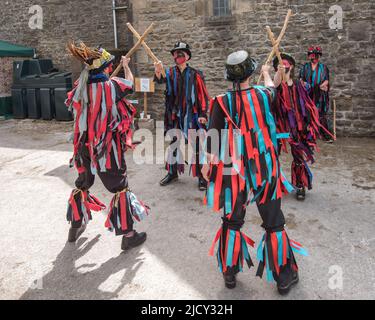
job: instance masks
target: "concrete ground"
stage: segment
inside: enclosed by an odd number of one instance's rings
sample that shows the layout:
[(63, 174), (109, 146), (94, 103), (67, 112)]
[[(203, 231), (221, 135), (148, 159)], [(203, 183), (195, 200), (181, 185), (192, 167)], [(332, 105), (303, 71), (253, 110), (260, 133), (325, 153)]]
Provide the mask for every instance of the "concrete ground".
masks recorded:
[[(121, 237), (116, 237), (104, 228), (105, 213), (96, 213), (86, 232), (75, 244), (68, 244), (66, 240), (69, 226), (65, 220), (67, 200), (77, 174), (67, 166), (73, 148), (66, 140), (73, 124), (48, 122), (7, 120), (0, 123), (0, 299), (239, 299), (375, 299), (375, 211), (375, 139), (341, 139), (333, 145), (321, 144), (321, 151), (312, 169), (315, 175), (314, 190), (308, 193), (305, 203), (297, 202), (293, 196), (288, 196), (282, 204), (290, 237), (302, 243), (309, 251), (309, 257), (297, 257), (300, 269), (300, 284), (285, 298), (279, 297), (273, 285), (255, 277), (256, 268), (240, 273), (237, 289), (231, 291), (225, 289), (214, 258), (208, 256), (209, 247), (220, 225), (220, 216), (202, 206), (203, 194), (197, 190), (196, 181), (186, 175), (171, 187), (160, 188), (158, 182), (164, 174), (163, 165), (135, 165), (129, 153), (128, 160), (130, 185), (136, 194), (152, 207), (151, 215), (136, 229), (148, 232), (148, 241), (140, 248), (124, 253), (120, 249)], [(261, 222), (255, 207), (249, 207), (244, 231), (258, 243), (262, 235)], [(98, 179), (92, 192), (108, 205), (111, 197)], [(284, 171), (289, 175), (289, 158), (283, 155)], [(255, 263), (255, 249), (250, 252)]]

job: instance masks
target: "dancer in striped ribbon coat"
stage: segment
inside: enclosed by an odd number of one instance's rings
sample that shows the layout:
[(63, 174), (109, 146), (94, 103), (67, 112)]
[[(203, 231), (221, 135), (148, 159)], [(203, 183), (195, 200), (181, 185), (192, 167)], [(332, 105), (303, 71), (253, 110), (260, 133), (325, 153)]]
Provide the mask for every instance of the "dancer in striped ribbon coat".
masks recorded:
[(148, 208), (129, 190), (125, 157), (125, 151), (134, 147), (132, 142), (133, 120), (136, 110), (125, 97), (133, 91), (133, 76), (129, 66), (129, 58), (122, 57), (122, 61), (125, 72), (125, 78), (109, 78), (115, 58), (103, 48), (93, 49), (81, 43), (77, 45), (70, 43), (68, 47), (73, 56), (84, 64), (84, 68), (72, 91), (68, 95), (66, 103), (74, 114), (74, 153), (70, 164), (78, 170), (78, 177), (75, 183), (76, 187), (72, 192), (68, 202), (67, 220), (72, 224), (69, 231), (68, 242), (74, 242), (82, 234), (92, 216), (91, 211), (99, 211), (105, 209), (105, 205), (92, 195), (89, 190), (94, 183), (95, 175), (99, 176), (105, 187), (114, 195), (110, 205), (108, 216), (105, 226), (111, 230), (115, 230), (116, 235), (123, 235), (121, 248), (125, 250), (142, 244), (146, 239), (146, 233), (137, 233), (133, 228), (134, 222), (142, 220), (148, 213)]
[(250, 77), (256, 68), (256, 64), (246, 51), (239, 51), (229, 55), (226, 64), (226, 78), (233, 83), (233, 90), (211, 100), (209, 126), (207, 141), (207, 161), (202, 171), (208, 182), (206, 205), (216, 211), (223, 210), (222, 225), (215, 238), (209, 254), (214, 255), (215, 244), (218, 243), (217, 258), (220, 270), (223, 274), (226, 287), (233, 289), (236, 285), (236, 274), (242, 270), (245, 260), (249, 267), (253, 266), (247, 246), (254, 246), (254, 242), (242, 231), (247, 205), (251, 202), (255, 202), (263, 222), (265, 233), (259, 245), (257, 256), (259, 263), (257, 274), (261, 278), (265, 270), (268, 281), (276, 280), (278, 289), (281, 294), (286, 294), (298, 280), (297, 264), (293, 252), (305, 253), (301, 245), (289, 239), (284, 228), (285, 220), (281, 207), (281, 196), (292, 191), (293, 187), (283, 175), (278, 158), (278, 139), (284, 137), (276, 133), (276, 125), (271, 110), (275, 99), (276, 91), (269, 73), (270, 66), (262, 66), (266, 86), (250, 86)]
[(322, 48), (319, 46), (310, 46), (307, 54), (310, 61), (303, 65), (300, 71), (300, 78), (308, 91), (311, 99), (312, 99), (319, 111), (319, 121), (326, 130), (321, 129), (321, 136), (328, 142), (333, 142), (332, 135), (327, 133), (330, 129), (329, 123), (327, 115), (330, 107), (330, 100), (329, 96), (330, 88), (330, 72), (327, 66), (320, 61), (323, 54)]
[[(193, 177), (198, 177), (198, 188), (203, 191), (206, 190), (206, 183), (201, 174), (201, 168), (199, 154), (202, 143), (199, 137), (199, 131), (206, 130), (207, 115), (209, 99), (202, 72), (191, 67), (188, 63), (192, 56), (189, 45), (183, 42), (177, 42), (171, 52), (176, 64), (175, 66), (166, 70), (166, 79), (162, 75), (162, 69), (163, 67), (161, 63), (155, 64), (155, 78), (158, 83), (166, 83), (165, 100), (165, 117), (164, 121), (165, 129), (165, 133), (174, 132), (172, 138), (172, 143), (168, 150), (168, 158), (166, 164), (167, 175), (160, 181), (160, 185), (164, 186), (168, 185), (177, 179), (179, 174), (184, 173), (184, 160), (179, 147), (171, 148), (185, 142), (190, 143), (195, 153), (194, 158), (191, 162), (191, 172)], [(180, 134), (176, 135), (174, 129), (178, 129)], [(200, 137), (205, 135), (201, 132)]]
[[(315, 162), (314, 153), (317, 149), (317, 140), (320, 136), (320, 130), (327, 130), (320, 124), (319, 117), (319, 111), (313, 101), (310, 97), (302, 81), (294, 79), (295, 64), (295, 59), (289, 54), (284, 53), (280, 55), (283, 60), (280, 66), (278, 58), (274, 58), (273, 65), (276, 72), (274, 81), (277, 91), (277, 98), (272, 111), (276, 120), (278, 132), (289, 132), (289, 138), (282, 141), (281, 150), (287, 152), (287, 143), (289, 143), (293, 159), (291, 169), (292, 183), (297, 189), (296, 195), (298, 200), (305, 200), (306, 189), (311, 190), (313, 177), (312, 173), (308, 165), (308, 161), (312, 164)], [(285, 73), (285, 81), (282, 80), (283, 69)], [(328, 130), (325, 134), (329, 135)]]

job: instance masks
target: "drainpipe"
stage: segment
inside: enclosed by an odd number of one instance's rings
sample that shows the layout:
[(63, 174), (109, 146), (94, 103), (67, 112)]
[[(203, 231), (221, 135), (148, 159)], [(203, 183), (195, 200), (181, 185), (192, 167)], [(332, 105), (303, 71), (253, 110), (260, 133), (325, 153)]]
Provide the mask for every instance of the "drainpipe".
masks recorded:
[(121, 10), (127, 10), (128, 8), (128, 6), (126, 6), (116, 7), (116, 0), (112, 0), (112, 8), (113, 16), (114, 34), (115, 48), (118, 49), (118, 41), (117, 26), (116, 11)]

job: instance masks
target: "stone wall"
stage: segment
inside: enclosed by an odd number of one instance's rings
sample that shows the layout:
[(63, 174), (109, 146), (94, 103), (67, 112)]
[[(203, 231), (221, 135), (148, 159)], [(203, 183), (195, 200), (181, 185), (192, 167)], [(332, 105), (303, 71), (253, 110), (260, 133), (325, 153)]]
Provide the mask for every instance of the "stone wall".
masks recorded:
[[(332, 96), (337, 102), (337, 117), (338, 133), (342, 135), (375, 136), (375, 121), (374, 66), (375, 62), (374, 29), (375, 1), (358, 0), (330, 1), (276, 0), (270, 1), (232, 0), (232, 16), (225, 18), (216, 18), (212, 16), (211, 0), (133, 0), (134, 25), (141, 33), (152, 22), (156, 23), (155, 31), (146, 39), (149, 45), (165, 65), (171, 65), (172, 61), (169, 50), (175, 41), (183, 39), (193, 47), (193, 57), (191, 65), (202, 70), (205, 74), (210, 95), (220, 94), (228, 85), (223, 79), (223, 62), (229, 53), (242, 48), (247, 49), (261, 64), (270, 50), (270, 45), (265, 32), (265, 26), (269, 24), (276, 35), (280, 32), (288, 6), (296, 15), (292, 18), (281, 48), (293, 54), (300, 65), (306, 60), (306, 50), (311, 45), (322, 45), (324, 52), (323, 61), (330, 67), (332, 78)], [(329, 29), (329, 19), (333, 16), (328, 12), (331, 5), (340, 5), (344, 11), (343, 29), (337, 31)], [(145, 76), (152, 76), (153, 69), (152, 64), (143, 51), (137, 53), (138, 74)], [(152, 110), (154, 115), (160, 118), (163, 112), (162, 92), (164, 88), (160, 86), (153, 99)]]
[(13, 61), (15, 61), (19, 59), (20, 58), (8, 57), (0, 57), (0, 97), (4, 97), (11, 96), (12, 75), (13, 71)]
[[(81, 68), (80, 64), (70, 57), (66, 49), (67, 42), (72, 39), (76, 40), (80, 39), (89, 45), (97, 46), (101, 44), (107, 48), (114, 48), (114, 37), (112, 11), (111, 9), (112, 1), (108, 0), (40, 0), (36, 1), (32, 0), (0, 0), (1, 13), (0, 16), (0, 39), (19, 44), (36, 48), (38, 56), (44, 58), (52, 58), (55, 65), (62, 70), (73, 71), (76, 76)], [(131, 10), (117, 12), (118, 34), (119, 44), (122, 48), (127, 47), (132, 39), (127, 32), (123, 32), (126, 28), (126, 24), (131, 17)], [(43, 28), (34, 30), (29, 27), (29, 21), (33, 14), (29, 12), (29, 8), (34, 5), (39, 5), (43, 10)], [(128, 0), (116, 0), (117, 6), (122, 6), (127, 5)]]
[[(191, 65), (202, 70), (205, 74), (210, 95), (215, 95), (222, 92), (228, 85), (223, 79), (223, 62), (228, 53), (245, 47), (261, 64), (270, 50), (270, 44), (266, 37), (265, 26), (269, 24), (276, 35), (280, 30), (288, 7), (296, 14), (292, 19), (282, 46), (283, 50), (294, 54), (299, 63), (303, 63), (306, 58), (305, 53), (308, 45), (320, 44), (324, 51), (323, 61), (331, 68), (333, 89), (331, 94), (337, 101), (337, 122), (339, 135), (375, 136), (375, 96), (373, 86), (374, 81), (375, 49), (374, 27), (375, 1), (345, 0), (340, 1), (328, 0), (273, 0), (269, 1), (241, 0), (232, 0), (232, 16), (216, 18), (212, 16), (212, 0), (129, 0), (131, 10), (118, 12), (119, 43), (122, 49), (129, 48), (134, 41), (125, 24), (130, 20), (139, 32), (143, 32), (152, 21), (156, 24), (154, 32), (147, 37), (147, 42), (161, 60), (168, 66), (173, 63), (169, 51), (176, 40), (185, 40), (193, 47), (193, 56)], [(92, 45), (101, 44), (109, 49), (114, 47), (111, 0), (39, 0), (37, 4), (43, 8), (44, 20), (43, 30), (31, 30), (28, 26), (29, 17), (28, 8), (36, 3), (31, 0), (0, 0), (1, 7), (0, 26), (0, 39), (36, 48), (42, 58), (52, 58), (59, 68), (74, 71), (77, 75), (81, 67), (70, 58), (65, 49), (66, 42), (70, 39), (81, 39)], [(133, 59), (136, 63), (135, 76), (153, 77), (153, 64), (141, 48)], [(337, 31), (329, 29), (329, 8), (333, 5), (340, 5), (344, 11), (343, 29)], [(150, 100), (150, 108), (153, 116), (161, 119), (163, 114), (163, 86), (157, 86), (157, 91)], [(127, 0), (116, 0), (118, 6), (126, 4)]]

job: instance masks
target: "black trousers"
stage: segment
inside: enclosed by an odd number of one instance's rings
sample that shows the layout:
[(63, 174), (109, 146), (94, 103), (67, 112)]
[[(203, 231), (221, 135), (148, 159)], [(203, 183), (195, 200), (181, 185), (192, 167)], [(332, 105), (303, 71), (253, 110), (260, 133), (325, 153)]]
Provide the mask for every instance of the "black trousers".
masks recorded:
[[(257, 203), (257, 207), (260, 215), (263, 221), (262, 226), (266, 231), (268, 233), (283, 231), (284, 230), (285, 220), (283, 213), (281, 210), (281, 199), (278, 200), (270, 201), (264, 204)], [(246, 192), (241, 192), (238, 196), (234, 209), (229, 219), (227, 215), (224, 214), (222, 227), (223, 233), (225, 236), (227, 230), (241, 231), (242, 226), (244, 225), (244, 221), (246, 213), (247, 200), (247, 196)], [(240, 272), (240, 268), (237, 263), (234, 267), (228, 267), (227, 272), (236, 274), (236, 273)], [(224, 251), (226, 250), (225, 246), (220, 246), (219, 250), (220, 250), (222, 256), (225, 256), (226, 252)]]
[[(285, 218), (283, 213), (281, 209), (281, 199), (270, 201), (264, 204), (257, 203), (258, 211), (263, 221), (262, 226), (266, 231), (271, 232), (280, 231), (284, 229), (285, 222)], [(231, 218), (228, 220), (224, 214), (223, 220), (230, 230), (232, 226), (234, 230), (243, 226), (246, 213), (247, 197), (247, 192), (241, 192), (238, 196)]]
[[(172, 144), (176, 144), (178, 140), (178, 147), (181, 143), (185, 144), (185, 137), (173, 137), (173, 138), (168, 148), (168, 152), (167, 161), (165, 168), (170, 175), (177, 175), (183, 173), (185, 164), (183, 163), (178, 163), (177, 159), (183, 159), (183, 154), (177, 157), (177, 153), (180, 152), (179, 148), (171, 148)], [(198, 135), (195, 140), (195, 145), (190, 141), (191, 146), (195, 151), (194, 155), (195, 163), (191, 163), (193, 177), (203, 178), (201, 171), (203, 166), (200, 163), (200, 154), (203, 154), (203, 145), (202, 140)]]
[[(305, 185), (299, 173), (298, 167), (302, 166), (304, 162), (302, 161), (304, 160), (302, 154), (301, 156), (301, 152), (298, 151), (295, 146), (291, 144), (291, 153), (293, 157), (292, 166), (292, 182), (295, 187), (299, 188), (304, 187), (308, 187), (308, 185)], [(295, 182), (293, 178), (293, 177), (295, 176)]]
[[(100, 170), (97, 171), (97, 174), (105, 187), (108, 191), (114, 194), (123, 190), (128, 187), (128, 180), (126, 170), (127, 170), (126, 163), (123, 156), (122, 162), (118, 170), (113, 153), (111, 151), (111, 169), (107, 170), (107, 172), (100, 172)], [(88, 191), (93, 185), (95, 181), (95, 175), (93, 175), (90, 168), (91, 160), (88, 148), (84, 146), (80, 149), (80, 154), (83, 162), (82, 163), (85, 170), (82, 174), (81, 172), (75, 182), (76, 188), (84, 191)], [(76, 228), (81, 226), (82, 222), (82, 218), (80, 221), (72, 221), (72, 227)], [(133, 224), (132, 219), (128, 219), (128, 230), (125, 232), (129, 232), (133, 230)]]

